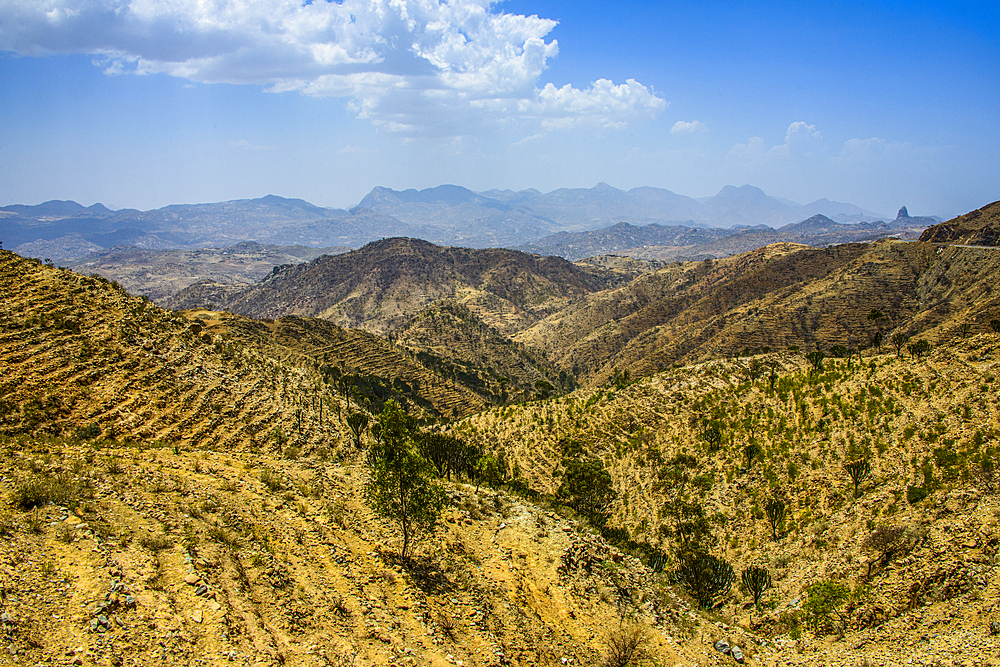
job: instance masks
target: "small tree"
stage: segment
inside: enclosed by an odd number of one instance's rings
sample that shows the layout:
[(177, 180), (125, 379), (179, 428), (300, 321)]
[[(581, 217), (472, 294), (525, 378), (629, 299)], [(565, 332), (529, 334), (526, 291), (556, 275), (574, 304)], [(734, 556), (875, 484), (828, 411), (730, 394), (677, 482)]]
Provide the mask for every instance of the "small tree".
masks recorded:
[(963, 322), (959, 328), (961, 333), (963, 337), (967, 337), (971, 331), (972, 327), (971, 323), (967, 322)]
[[(881, 566), (888, 564), (897, 551), (904, 546), (905, 529), (900, 526), (879, 525), (862, 543), (862, 548), (868, 551), (873, 551), (879, 554), (877, 561)], [(870, 577), (872, 564), (870, 561), (868, 571)]]
[(710, 609), (720, 602), (730, 593), (735, 574), (731, 564), (700, 549), (682, 550), (678, 555), (678, 568), (675, 574), (676, 581), (685, 587), (702, 609)]
[(760, 600), (765, 590), (771, 587), (772, 583), (771, 577), (767, 569), (759, 566), (750, 566), (742, 571), (741, 577), (744, 590), (752, 596), (753, 600), (754, 606), (759, 609)]
[(990, 329), (995, 333), (1000, 333), (1000, 319), (992, 319), (989, 323)]
[(787, 507), (784, 501), (778, 498), (773, 498), (765, 504), (764, 509), (770, 525), (772, 529), (772, 537), (776, 542), (778, 539), (777, 528), (786, 515)]
[(662, 516), (670, 522), (661, 526), (661, 532), (673, 539), (679, 550), (684, 551), (696, 549), (704, 550), (712, 541), (711, 526), (703, 505), (698, 500), (688, 501), (682, 498), (677, 497), (663, 508)]
[(648, 642), (648, 637), (640, 625), (621, 625), (609, 633), (607, 641), (607, 651), (603, 663), (604, 667), (627, 667), (643, 657), (645, 647)]
[(416, 450), (410, 427), (410, 421), (397, 403), (391, 398), (385, 405), (379, 420), (381, 439), (369, 453), (369, 461), (372, 467), (370, 479), (364, 489), (364, 496), (368, 504), (378, 515), (398, 523), (403, 536), (400, 558), (405, 561), (408, 557), (411, 540), (417, 531), (430, 531), (440, 518), (444, 500), (444, 490), (432, 480), (432, 467)]
[(606, 524), (608, 517), (608, 507), (616, 495), (611, 485), (613, 481), (600, 460), (595, 458), (583, 460), (571, 459), (563, 459), (562, 481), (556, 493), (557, 498), (585, 517), (597, 528), (601, 528)]
[(845, 464), (845, 469), (848, 473), (854, 485), (854, 495), (856, 499), (859, 495), (859, 491), (862, 484), (869, 476), (871, 472), (870, 460), (867, 457)]
[(720, 448), (723, 436), (721, 429), (717, 426), (713, 424), (709, 424), (702, 432), (702, 437), (706, 444), (709, 452), (715, 452)]
[(896, 350), (897, 356), (902, 358), (902, 350), (909, 338), (908, 334), (901, 332), (897, 332), (891, 336), (891, 341)]
[(908, 345), (908, 349), (911, 354), (911, 357), (919, 359), (921, 358), (930, 351), (931, 345), (924, 339), (920, 339), (914, 343)]
[(749, 471), (752, 466), (754, 460), (762, 457), (764, 451), (755, 443), (751, 443), (743, 448), (744, 457), (746, 458), (747, 464), (746, 468)]
[(812, 366), (811, 372), (819, 372), (823, 370), (823, 362), (826, 356), (821, 350), (816, 350), (807, 354), (806, 353), (806, 358)]
[(361, 448), (361, 437), (369, 422), (369, 416), (361, 412), (349, 414), (346, 419), (347, 424), (354, 437), (354, 443), (357, 448)]

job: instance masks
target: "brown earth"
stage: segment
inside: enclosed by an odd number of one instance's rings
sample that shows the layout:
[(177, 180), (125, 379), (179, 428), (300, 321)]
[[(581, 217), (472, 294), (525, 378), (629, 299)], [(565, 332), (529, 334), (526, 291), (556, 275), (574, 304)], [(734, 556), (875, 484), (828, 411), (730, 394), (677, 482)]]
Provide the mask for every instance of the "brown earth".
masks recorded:
[(931, 227), (924, 231), (920, 238), (922, 242), (954, 244), (977, 246), (1000, 246), (1000, 200), (971, 212)]

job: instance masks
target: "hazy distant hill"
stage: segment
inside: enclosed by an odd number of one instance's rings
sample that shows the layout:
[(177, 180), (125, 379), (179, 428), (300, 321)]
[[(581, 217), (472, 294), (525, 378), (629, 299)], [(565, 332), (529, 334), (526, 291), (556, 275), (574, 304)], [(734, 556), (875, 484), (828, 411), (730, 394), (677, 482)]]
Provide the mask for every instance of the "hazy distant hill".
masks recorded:
[(563, 232), (546, 237), (519, 249), (540, 254), (554, 254), (574, 261), (586, 257), (613, 253), (638, 258), (664, 261), (721, 258), (780, 242), (790, 242), (819, 247), (891, 237), (896, 237), (915, 240), (923, 229), (924, 218), (899, 218), (889, 223), (881, 221), (849, 224), (839, 223), (823, 215), (815, 215), (807, 219), (775, 229), (765, 225), (738, 229), (698, 228), (652, 224), (639, 227), (623, 223), (604, 229), (571, 233)]
[(246, 240), (272, 245), (341, 246), (358, 247), (375, 239), (399, 236), (424, 239), (438, 244), (471, 247), (520, 247), (556, 233), (601, 229), (624, 221), (634, 226), (654, 224), (695, 228), (769, 225), (775, 227), (822, 213), (838, 222), (855, 222), (885, 217), (849, 204), (822, 199), (805, 206), (769, 196), (758, 188), (725, 186), (716, 196), (698, 200), (660, 188), (640, 187), (625, 191), (600, 183), (592, 188), (559, 189), (551, 192), (496, 190), (479, 193), (454, 185), (399, 191), (377, 186), (352, 210), (319, 207), (303, 200), (273, 196), (212, 203), (172, 205), (148, 211), (127, 209), (113, 211), (98, 203), (87, 208), (73, 201), (50, 201), (36, 206), (16, 205), (0, 208), (0, 242), (26, 255), (57, 260), (77, 258), (122, 244), (147, 249), (226, 247)]
[[(774, 227), (799, 221), (816, 214), (823, 214), (841, 222), (855, 222), (887, 217), (853, 205), (821, 199), (804, 206), (769, 196), (758, 188), (747, 185), (741, 187), (727, 186), (713, 197), (697, 200), (661, 188), (641, 187), (625, 191), (600, 183), (592, 188), (557, 189), (546, 194), (534, 189), (519, 191), (493, 190), (477, 193), (455, 186), (443, 186), (420, 191), (410, 190), (398, 192), (385, 188), (375, 188), (359, 205), (396, 217), (412, 225), (441, 225), (454, 218), (477, 218), (488, 219), (508, 216), (522, 221), (526, 215), (546, 223), (537, 225), (539, 229), (548, 225), (550, 231), (574, 232), (602, 228), (623, 221), (637, 226), (654, 223), (692, 227), (722, 227), (767, 225)], [(525, 245), (526, 239), (506, 245)]]
[(247, 241), (278, 245), (331, 246), (359, 246), (375, 238), (413, 232), (408, 226), (393, 218), (365, 208), (358, 208), (348, 211), (318, 207), (302, 200), (269, 196), (263, 198), (204, 204), (174, 205), (149, 211), (125, 210), (111, 211), (99, 204), (86, 208), (74, 202), (49, 202), (36, 206), (11, 206), (0, 209), (0, 239), (6, 246), (27, 255), (58, 260), (81, 257), (98, 250), (126, 244), (146, 249), (224, 247)]
[(117, 246), (108, 250), (102, 249), (79, 260), (68, 263), (70, 268), (84, 274), (97, 274), (120, 283), (131, 293), (146, 296), (158, 303), (194, 283), (207, 280), (222, 284), (244, 285), (256, 282), (271, 272), (276, 265), (295, 264), (314, 259), (323, 254), (337, 254), (351, 250), (346, 246), (315, 248), (302, 245), (294, 246), (264, 245), (248, 241), (222, 249), (207, 248), (191, 250), (157, 250), (137, 248), (133, 246)]
[(194, 285), (167, 302), (174, 308), (209, 306), (255, 317), (275, 318), (287, 315), (314, 316), (342, 325), (378, 332), (395, 331), (430, 304), (443, 299), (460, 301), (499, 331), (518, 330), (564, 306), (569, 300), (627, 281), (621, 274), (594, 268), (580, 268), (561, 258), (536, 256), (507, 249), (475, 249), (438, 246), (421, 240), (394, 238), (371, 243), (357, 251), (335, 256), (324, 256), (305, 264), (277, 268), (258, 284), (241, 288)]

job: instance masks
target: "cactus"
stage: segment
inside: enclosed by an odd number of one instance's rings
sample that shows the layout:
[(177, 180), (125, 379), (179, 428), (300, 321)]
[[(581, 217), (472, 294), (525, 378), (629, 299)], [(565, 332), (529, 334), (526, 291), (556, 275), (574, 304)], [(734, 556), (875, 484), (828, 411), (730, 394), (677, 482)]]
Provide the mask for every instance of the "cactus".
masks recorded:
[(757, 566), (750, 566), (742, 571), (741, 577), (744, 589), (753, 597), (754, 606), (759, 608), (760, 599), (764, 591), (772, 586), (772, 582), (771, 577), (767, 569)]
[(675, 574), (676, 581), (685, 587), (702, 609), (708, 609), (713, 607), (729, 594), (735, 577), (734, 570), (729, 563), (706, 552), (697, 550), (689, 550), (679, 554), (679, 566)]

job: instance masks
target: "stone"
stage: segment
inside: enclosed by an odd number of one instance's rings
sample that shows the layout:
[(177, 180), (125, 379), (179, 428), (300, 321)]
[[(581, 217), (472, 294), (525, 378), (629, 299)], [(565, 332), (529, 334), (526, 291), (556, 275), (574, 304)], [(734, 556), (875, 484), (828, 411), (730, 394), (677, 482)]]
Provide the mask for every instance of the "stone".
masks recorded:
[(200, 596), (204, 596), (208, 591), (208, 587), (204, 584), (200, 584), (195, 590), (195, 595)]
[(730, 646), (728, 642), (724, 640), (718, 640), (714, 645), (715, 650), (719, 652), (724, 654), (728, 654), (731, 650)]
[(187, 584), (192, 585), (196, 585), (200, 580), (200, 576), (193, 572), (185, 576), (184, 580)]
[(196, 623), (202, 623), (203, 619), (203, 613), (201, 609), (196, 609), (191, 615), (191, 619)]
[(731, 650), (731, 656), (735, 659), (737, 663), (744, 664), (744, 657), (741, 650), (738, 646), (734, 645)]

